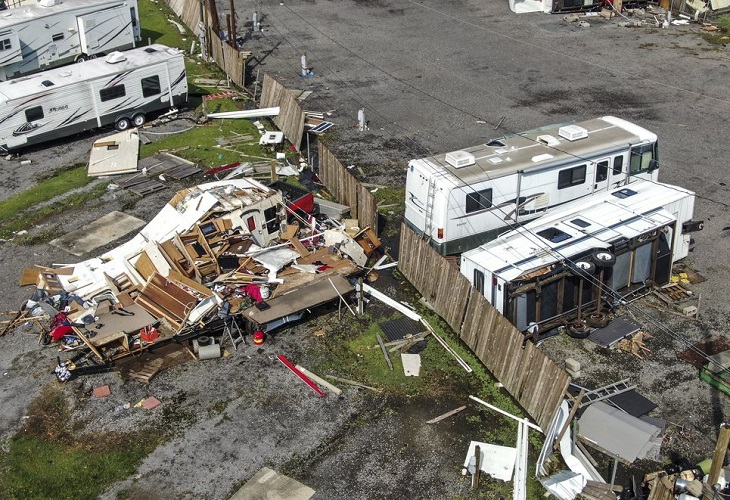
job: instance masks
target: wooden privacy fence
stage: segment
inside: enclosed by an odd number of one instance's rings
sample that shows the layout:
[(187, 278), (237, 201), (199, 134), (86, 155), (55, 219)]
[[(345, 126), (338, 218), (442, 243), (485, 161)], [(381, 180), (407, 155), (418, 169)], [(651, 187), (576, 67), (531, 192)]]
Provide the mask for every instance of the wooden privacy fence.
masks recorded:
[(204, 28), (207, 45), (206, 51), (215, 62), (226, 74), (232, 83), (241, 88), (245, 86), (246, 62), (251, 53), (247, 52), (240, 52), (221, 40), (217, 33), (213, 30), (210, 22), (211, 14), (207, 1), (204, 8), (199, 0), (167, 0), (168, 5), (173, 11), (196, 36), (202, 35), (200, 30)]
[(371, 227), (377, 234), (378, 230), (378, 217), (376, 200), (370, 191), (361, 184), (322, 142), (317, 140), (319, 164), (318, 176), (323, 183), (339, 202), (350, 207), (351, 214), (356, 216), (361, 225)]
[(260, 108), (276, 107), (280, 107), (280, 111), (273, 121), (297, 150), (300, 150), (301, 142), (304, 131), (305, 114), (301, 107), (288, 89), (268, 74), (264, 74), (261, 92), (260, 103)]
[(246, 52), (240, 52), (220, 39), (216, 33), (215, 34), (209, 25), (206, 29), (206, 35), (208, 44), (209, 54), (220, 68), (224, 71), (231, 81), (231, 82), (239, 87), (245, 87), (245, 82), (246, 62), (250, 53)]
[(202, 8), (199, 0), (167, 0), (167, 4), (173, 11), (187, 26), (193, 33), (198, 34), (201, 13)]
[(515, 399), (544, 430), (548, 429), (562, 401), (565, 392), (571, 379), (567, 373), (530, 342), (523, 346), (524, 336), (480, 294), (476, 292), (459, 270), (431, 248), (429, 244), (402, 224), (398, 268), (469, 347), (487, 368), (504, 386)]

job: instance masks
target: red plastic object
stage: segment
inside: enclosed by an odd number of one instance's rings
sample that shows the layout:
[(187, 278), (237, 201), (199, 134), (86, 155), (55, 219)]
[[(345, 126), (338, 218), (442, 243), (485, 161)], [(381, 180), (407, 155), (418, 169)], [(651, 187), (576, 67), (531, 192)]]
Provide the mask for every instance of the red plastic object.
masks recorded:
[(308, 385), (321, 397), (325, 397), (326, 395), (314, 382), (305, 375), (298, 369), (283, 355), (278, 355), (277, 358), (288, 368), (304, 382)]

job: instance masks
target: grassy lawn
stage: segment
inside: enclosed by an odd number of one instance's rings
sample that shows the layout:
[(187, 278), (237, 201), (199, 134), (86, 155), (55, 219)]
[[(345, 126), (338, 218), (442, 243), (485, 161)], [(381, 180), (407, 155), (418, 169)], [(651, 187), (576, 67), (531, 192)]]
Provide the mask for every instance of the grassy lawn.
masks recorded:
[[(81, 165), (60, 172), (39, 182), (36, 186), (0, 202), (0, 238), (10, 238), (14, 232), (31, 227), (47, 217), (72, 208), (78, 208), (91, 201), (97, 200), (106, 190), (108, 183), (104, 182), (98, 184), (89, 190), (83, 190), (66, 196), (50, 205), (40, 208), (33, 208), (56, 197), (63, 195), (77, 188), (83, 188), (95, 180), (87, 176), (87, 166)], [(15, 241), (22, 244), (24, 241)], [(23, 243), (32, 243), (31, 240)]]
[(132, 474), (141, 460), (159, 444), (160, 438), (153, 433), (115, 433), (107, 432), (102, 435), (87, 434), (81, 435), (69, 429), (70, 410), (60, 387), (54, 382), (48, 385), (28, 409), (29, 418), (23, 432), (11, 439), (7, 451), (0, 453), (0, 498), (24, 498), (91, 499), (96, 498), (111, 484)]

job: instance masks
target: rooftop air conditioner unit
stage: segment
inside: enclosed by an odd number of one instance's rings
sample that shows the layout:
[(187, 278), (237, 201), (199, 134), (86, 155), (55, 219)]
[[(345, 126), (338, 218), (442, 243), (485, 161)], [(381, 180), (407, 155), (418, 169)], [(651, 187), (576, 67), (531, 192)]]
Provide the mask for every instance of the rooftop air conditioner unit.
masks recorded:
[(588, 135), (588, 131), (584, 128), (577, 125), (569, 125), (560, 127), (558, 132), (560, 136), (570, 141), (574, 141), (580, 139), (586, 138)]
[(55, 5), (56, 4), (56, 0), (39, 0), (39, 5), (43, 7), (51, 7)]
[(476, 164), (474, 155), (465, 151), (461, 151), (461, 150), (445, 154), (445, 158), (446, 162), (456, 168), (460, 168)]
[(106, 57), (105, 61), (110, 64), (116, 64), (122, 62), (126, 60), (126, 56), (122, 53), (118, 51), (117, 51), (109, 53)]

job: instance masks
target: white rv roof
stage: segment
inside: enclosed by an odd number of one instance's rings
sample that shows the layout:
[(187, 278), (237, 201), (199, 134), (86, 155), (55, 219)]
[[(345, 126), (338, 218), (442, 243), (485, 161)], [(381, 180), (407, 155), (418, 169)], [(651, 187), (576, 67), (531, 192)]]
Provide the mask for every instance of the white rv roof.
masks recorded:
[[(53, 69), (8, 81), (0, 82), (0, 102), (5, 102), (20, 98), (27, 98), (37, 93), (49, 90), (49, 87), (57, 88), (77, 82), (111, 75), (168, 60), (181, 54), (179, 50), (158, 44), (130, 50), (121, 53), (113, 53), (105, 57)], [(123, 53), (124, 60), (114, 63), (107, 62), (108, 57)]]
[(508, 282), (521, 275), (595, 249), (609, 247), (610, 243), (621, 237), (631, 238), (672, 222), (677, 218), (661, 207), (681, 199), (695, 196), (693, 192), (671, 185), (642, 180), (606, 193), (571, 203), (561, 210), (549, 213), (521, 227), (506, 233), (496, 239), (462, 255), (462, 260), (473, 262), (480, 267), (496, 274)]
[[(630, 143), (634, 144), (646, 141), (656, 141), (657, 135), (637, 125), (613, 116), (605, 116), (571, 124), (555, 124), (490, 141), (486, 143), (456, 151), (420, 159), (411, 160), (410, 164), (432, 173), (439, 177), (451, 179), (453, 185), (469, 185), (477, 181), (510, 175), (523, 170), (539, 169), (558, 164), (573, 162), (577, 159), (615, 151), (627, 148)], [(454, 157), (462, 161), (457, 164)]]
[(55, 15), (62, 12), (74, 10), (86, 7), (95, 7), (100, 10), (109, 6), (123, 4), (126, 2), (122, 0), (56, 0), (53, 5), (43, 6), (39, 3), (27, 4), (5, 10), (0, 12), (0, 30), (28, 21), (30, 19), (37, 19)]

